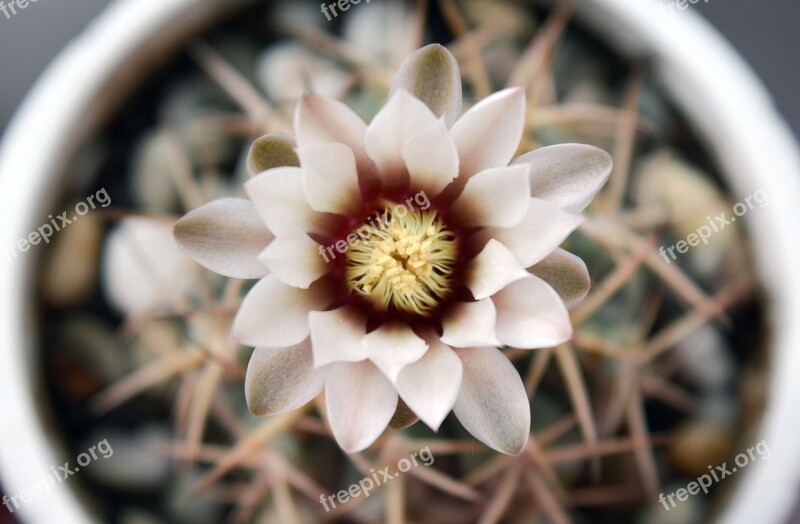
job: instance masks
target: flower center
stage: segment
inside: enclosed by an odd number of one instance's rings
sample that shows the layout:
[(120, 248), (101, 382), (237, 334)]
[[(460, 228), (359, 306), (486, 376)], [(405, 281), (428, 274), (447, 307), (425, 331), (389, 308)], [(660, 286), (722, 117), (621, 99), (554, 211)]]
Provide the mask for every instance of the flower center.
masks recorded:
[(360, 238), (347, 252), (345, 273), (348, 287), (351, 292), (369, 299), (384, 311), (396, 311), (424, 315), (432, 310), (450, 293), (458, 252), (458, 238), (448, 230), (436, 211), (411, 210), (399, 205), (386, 208), (353, 231)]

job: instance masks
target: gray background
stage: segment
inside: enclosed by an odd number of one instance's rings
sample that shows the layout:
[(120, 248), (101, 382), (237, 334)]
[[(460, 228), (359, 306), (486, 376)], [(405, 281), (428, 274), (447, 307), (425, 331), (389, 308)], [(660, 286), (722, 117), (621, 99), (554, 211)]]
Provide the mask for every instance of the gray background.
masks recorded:
[[(796, 53), (800, 52), (800, 30), (796, 27), (800, 16), (800, 0), (707, 0), (689, 8), (705, 17), (725, 35), (754, 68), (773, 95), (779, 109), (793, 128), (796, 135), (800, 135), (800, 60)], [(0, 129), (4, 129), (9, 119), (41, 72), (65, 44), (77, 34), (107, 4), (109, 0), (38, 0), (9, 20), (0, 12)], [(6, 515), (0, 515), (0, 522), (5, 522)], [(794, 521), (800, 523), (800, 511)]]

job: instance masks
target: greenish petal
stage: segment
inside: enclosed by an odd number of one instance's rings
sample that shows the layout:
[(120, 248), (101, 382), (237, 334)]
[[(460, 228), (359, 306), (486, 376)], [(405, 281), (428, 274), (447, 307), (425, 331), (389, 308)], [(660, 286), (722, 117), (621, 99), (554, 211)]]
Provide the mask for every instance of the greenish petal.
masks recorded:
[(438, 44), (431, 44), (411, 54), (402, 65), (391, 88), (390, 97), (399, 88), (407, 91), (427, 104), (434, 114), (438, 117), (444, 117), (448, 125), (452, 125), (461, 114), (462, 106), (462, 90), (460, 73), (457, 61), (446, 48)]
[(283, 133), (277, 133), (268, 134), (259, 138), (254, 141), (248, 154), (247, 165), (248, 172), (252, 176), (273, 168), (280, 167), (300, 167), (300, 163), (296, 151), (296, 142), (293, 136)]

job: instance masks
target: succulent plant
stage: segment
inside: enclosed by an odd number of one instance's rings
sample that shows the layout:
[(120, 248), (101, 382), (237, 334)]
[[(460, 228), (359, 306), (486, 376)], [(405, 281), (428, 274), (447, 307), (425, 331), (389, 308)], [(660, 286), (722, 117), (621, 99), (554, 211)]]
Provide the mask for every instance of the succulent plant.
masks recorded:
[[(69, 312), (55, 292), (46, 293), (61, 325), (50, 355), (55, 396), (81, 411), (88, 397), (102, 430), (134, 426), (130, 442), (144, 441), (182, 466), (160, 484), (163, 511), (173, 519), (284, 522), (511, 522), (662, 519), (658, 492), (730, 451), (733, 433), (755, 409), (732, 393), (737, 375), (754, 354), (758, 321), (744, 232), (737, 226), (672, 263), (659, 256), (658, 247), (683, 238), (709, 215), (731, 204), (711, 162), (638, 63), (622, 62), (571, 22), (569, 5), (533, 10), (526, 2), (440, 1), (430, 11), (373, 3), (347, 13), (341, 32), (300, 2), (268, 8), (285, 32), (256, 44), (226, 46), (224, 35), (193, 46), (189, 54), (215, 84), (193, 72), (164, 88), (158, 123), (142, 132), (130, 163), (131, 209), (110, 209), (102, 218), (112, 222), (101, 263), (102, 290), (119, 317), (86, 320), (97, 303), (84, 298), (92, 289), (70, 291)], [(381, 496), (359, 497), (326, 512), (319, 499), (426, 448), (436, 457), (435, 467), (413, 467), (380, 487)], [(144, 471), (144, 466), (98, 471), (96, 483), (138, 485), (164, 471)], [(701, 522), (710, 512), (710, 497), (683, 506), (680, 518)], [(754, 329), (724, 335), (736, 306)], [(58, 257), (72, 257), (82, 244), (64, 236)], [(753, 366), (746, 384), (757, 388)], [(364, 34), (376, 42), (364, 48)]]

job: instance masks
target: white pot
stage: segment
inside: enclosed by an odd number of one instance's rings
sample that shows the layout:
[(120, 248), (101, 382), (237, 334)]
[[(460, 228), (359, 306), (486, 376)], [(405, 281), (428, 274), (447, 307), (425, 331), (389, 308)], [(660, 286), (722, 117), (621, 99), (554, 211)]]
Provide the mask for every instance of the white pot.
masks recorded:
[[(57, 429), (47, 408), (40, 376), (40, 328), (35, 313), (35, 271), (41, 244), (9, 261), (8, 249), (48, 220), (62, 186), (70, 183), (65, 178), (65, 159), (71, 158), (77, 146), (102, 124), (152, 68), (186, 40), (226, 14), (232, 13), (250, 0), (119, 0), (112, 3), (48, 68), (28, 95), (9, 127), (0, 149), (0, 204), (4, 218), (0, 224), (0, 334), (0, 412), (0, 477), (8, 497), (31, 488), (67, 460), (74, 464), (74, 459), (63, 448)], [(15, 516), (30, 524), (83, 524), (97, 521), (76, 490), (80, 481), (67, 480), (48, 493), (21, 505)]]
[(702, 2), (672, 15), (661, 9), (659, 0), (583, 0), (578, 13), (622, 52), (651, 58), (657, 78), (686, 116), (722, 169), (736, 199), (763, 188), (771, 202), (758, 213), (747, 216), (746, 225), (753, 248), (757, 273), (768, 309), (766, 327), (769, 333), (770, 377), (766, 408), (756, 437), (748, 447), (764, 439), (772, 452), (771, 458), (750, 464), (742, 477), (733, 479), (739, 483), (719, 521), (725, 524), (783, 524), (790, 518), (800, 496), (800, 418), (798, 412), (800, 397), (800, 276), (795, 262), (800, 260), (800, 237), (796, 229), (800, 222), (800, 156), (791, 132), (775, 108), (765, 89), (749, 67), (727, 42), (694, 11), (702, 8)]
[[(790, 133), (758, 81), (729, 45), (695, 14), (691, 10), (670, 16), (659, 9), (658, 0), (581, 0), (577, 13), (625, 53), (650, 56), (659, 79), (696, 129), (710, 152), (716, 157), (738, 197), (763, 187), (771, 203), (746, 221), (753, 242), (758, 272), (770, 308), (768, 317), (772, 369), (768, 404), (757, 440), (767, 440), (773, 457), (750, 465), (721, 520), (725, 523), (786, 522), (800, 490), (800, 449), (796, 402), (800, 401), (800, 307), (800, 274), (792, 263), (800, 258), (800, 244), (794, 227), (800, 223), (800, 158)], [(161, 49), (168, 49), (241, 0), (117, 0), (48, 69), (19, 110), (0, 149), (0, 205), (4, 219), (0, 224), (0, 396), (4, 417), (0, 426), (0, 471), (7, 494), (15, 494), (30, 487), (70, 457), (65, 456), (47, 410), (43, 409), (38, 360), (39, 335), (34, 312), (33, 282), (36, 253), (28, 253), (11, 263), (5, 255), (7, 248), (36, 229), (54, 203), (63, 180), (63, 161), (125, 94), (125, 85), (133, 88)], [(65, 482), (45, 498), (26, 503), (19, 511), (24, 521), (36, 524), (93, 522), (88, 509), (79, 500), (74, 483)]]

